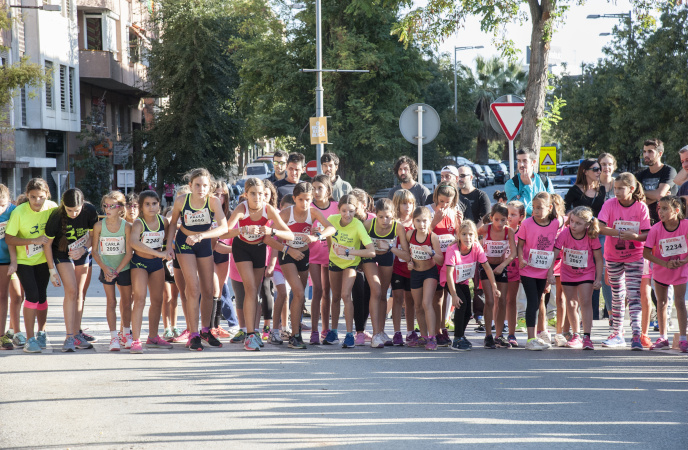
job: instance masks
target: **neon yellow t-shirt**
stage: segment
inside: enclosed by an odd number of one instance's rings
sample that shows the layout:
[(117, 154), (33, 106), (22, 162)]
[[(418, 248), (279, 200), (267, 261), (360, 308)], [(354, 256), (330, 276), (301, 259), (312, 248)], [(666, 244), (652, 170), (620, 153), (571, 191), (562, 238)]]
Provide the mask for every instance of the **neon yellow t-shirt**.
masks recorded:
[(360, 257), (351, 255), (350, 257), (336, 255), (334, 249), (338, 246), (351, 250), (360, 249), (361, 244), (365, 246), (372, 243), (372, 241), (361, 221), (355, 218), (345, 227), (340, 226), (341, 218), (341, 214), (336, 214), (328, 217), (329, 222), (334, 226), (337, 231), (331, 238), (332, 242), (329, 255), (329, 260), (338, 267), (343, 269), (357, 266), (360, 262)]
[[(50, 200), (46, 200), (43, 205), (41, 211), (37, 212), (32, 210), (29, 202), (25, 202), (13, 210), (7, 225), (5, 233), (22, 239), (32, 239), (44, 235), (45, 226), (52, 210), (59, 205)], [(46, 260), (42, 245), (31, 245), (25, 246), (17, 246), (17, 264), (33, 266), (47, 262)]]

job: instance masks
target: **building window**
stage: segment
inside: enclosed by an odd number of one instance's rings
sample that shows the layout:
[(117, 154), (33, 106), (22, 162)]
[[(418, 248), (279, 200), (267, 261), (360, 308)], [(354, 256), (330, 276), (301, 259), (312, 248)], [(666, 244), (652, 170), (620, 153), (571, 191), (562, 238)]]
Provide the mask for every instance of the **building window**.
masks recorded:
[(68, 93), (67, 78), (67, 67), (63, 65), (60, 65), (60, 74), (59, 72), (60, 80), (60, 99), (61, 109), (63, 112), (67, 112)]
[(86, 48), (90, 50), (103, 50), (103, 24), (102, 17), (87, 16), (85, 19), (86, 25)]
[(45, 71), (49, 77), (46, 83), (46, 107), (49, 109), (54, 109), (53, 96), (53, 81), (52, 81), (54, 77), (52, 73), (53, 65), (52, 61), (45, 60)]
[(69, 105), (70, 113), (74, 113), (75, 112), (74, 101), (74, 95), (76, 86), (75, 83), (75, 72), (74, 68), (70, 67), (69, 70)]
[(21, 113), (21, 122), (22, 126), (27, 126), (27, 110), (26, 112), (27, 104), (27, 97), (26, 88), (27, 87), (23, 86), (20, 91)]

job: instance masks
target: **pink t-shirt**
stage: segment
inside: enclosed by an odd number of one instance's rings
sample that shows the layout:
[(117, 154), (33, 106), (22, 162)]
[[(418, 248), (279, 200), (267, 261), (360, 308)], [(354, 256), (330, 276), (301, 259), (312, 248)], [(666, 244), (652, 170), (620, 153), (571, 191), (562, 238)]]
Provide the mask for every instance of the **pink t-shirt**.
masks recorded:
[[(636, 201), (631, 205), (625, 208), (616, 197), (605, 202), (597, 218), (609, 227), (618, 230), (624, 230), (631, 231), (637, 234), (646, 231), (650, 229), (650, 222), (648, 209), (645, 203)], [(605, 240), (604, 252), (604, 256), (607, 261), (616, 262), (633, 262), (642, 259), (643, 247), (642, 242), (619, 239), (615, 236), (607, 236)]]
[[(653, 250), (653, 255), (664, 261), (685, 259), (688, 252), (687, 242), (688, 230), (688, 220), (679, 220), (679, 226), (673, 231), (668, 231), (661, 221), (652, 226), (649, 232), (645, 243), (645, 247)], [(666, 285), (674, 285), (683, 284), (688, 282), (688, 265), (684, 265), (678, 269), (669, 269), (657, 264), (652, 266), (652, 279)]]
[(560, 249), (561, 261), (561, 282), (572, 282), (590, 280), (595, 280), (595, 264), (593, 252), (601, 248), (599, 238), (591, 239), (586, 233), (583, 238), (577, 239), (572, 236), (570, 228), (566, 226), (556, 239), (555, 244), (555, 248)]
[(445, 274), (445, 284), (446, 282), (446, 274), (447, 266), (454, 266), (455, 283), (460, 284), (468, 284), (468, 281), (473, 278), (476, 272), (476, 263), (483, 264), (487, 262), (487, 258), (481, 245), (477, 243), (474, 244), (470, 252), (466, 255), (461, 254), (458, 242), (448, 247), (445, 256), (445, 264), (441, 271)]
[[(327, 240), (311, 243), (309, 249), (309, 262), (312, 264), (328, 265), (329, 261), (329, 250)], [(319, 210), (323, 215), (325, 219), (334, 214), (338, 214), (338, 203), (334, 201), (331, 201), (328, 207), (322, 210), (313, 204), (311, 206)], [(325, 228), (319, 221), (315, 220), (313, 224), (313, 231), (322, 232)]]
[(553, 249), (560, 225), (560, 219), (555, 219), (545, 226), (540, 225), (531, 217), (523, 221), (517, 235), (518, 239), (524, 241), (523, 252), (524, 258), (527, 263), (526, 267), (520, 269), (520, 275), (532, 278), (546, 279), (548, 270), (552, 264), (554, 256)]

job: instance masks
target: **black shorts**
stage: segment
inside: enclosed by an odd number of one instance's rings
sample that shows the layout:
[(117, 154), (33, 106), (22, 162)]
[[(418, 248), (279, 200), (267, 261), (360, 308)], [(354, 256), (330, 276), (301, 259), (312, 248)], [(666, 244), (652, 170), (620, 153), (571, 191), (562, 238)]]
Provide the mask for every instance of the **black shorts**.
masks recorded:
[(233, 257), (235, 263), (245, 262), (249, 261), (253, 263), (253, 267), (254, 269), (266, 267), (266, 245), (262, 243), (256, 244), (249, 244), (239, 238), (233, 239), (232, 250)]
[(588, 284), (592, 284), (595, 282), (592, 280), (582, 280), (580, 281), (570, 282), (566, 282), (562, 281), (561, 284), (563, 286), (577, 286), (581, 284), (590, 283)]
[(92, 260), (90, 252), (88, 252), (83, 256), (77, 260), (73, 260), (69, 258), (62, 258), (54, 257), (54, 264), (65, 263), (72, 263), (76, 266), (88, 265), (91, 266), (92, 264)]
[(356, 270), (357, 266), (353, 265), (345, 268), (341, 268), (331, 261), (329, 261), (328, 266), (328, 270), (332, 272), (342, 272), (345, 270), (349, 269)]
[(360, 262), (364, 264), (369, 263), (377, 263), (378, 266), (383, 267), (388, 267), (393, 266), (394, 260), (394, 254), (391, 252), (382, 254), (378, 254), (373, 258), (362, 258)]
[[(304, 254), (304, 258), (299, 261), (296, 260), (288, 254), (284, 254), (281, 250), (278, 254), (278, 260), (281, 266), (288, 264), (295, 264), (298, 272), (303, 272), (309, 270), (309, 249), (306, 247)], [(300, 249), (295, 249), (300, 251)]]
[(131, 273), (130, 268), (119, 273), (117, 277), (110, 282), (106, 281), (104, 276), (104, 272), (101, 270), (99, 277), (100, 282), (105, 285), (114, 285), (116, 284), (120, 286), (131, 286)]
[(439, 274), (437, 266), (434, 266), (429, 269), (424, 271), (411, 270), (410, 287), (412, 289), (417, 289), (422, 288), (425, 280), (430, 278), (435, 279), (439, 284)]
[[(493, 270), (500, 264), (489, 264), (493, 271), (496, 283), (508, 283), (508, 267), (505, 267), (501, 274), (497, 275)], [(480, 280), (487, 280), (488, 278), (486, 273), (482, 266), (483, 265), (479, 265), (479, 270)]]
[(217, 251), (213, 251), (214, 264), (218, 264), (227, 263), (229, 260), (229, 254), (219, 253)]
[(162, 269), (164, 265), (162, 258), (145, 258), (138, 255), (134, 254), (131, 260), (131, 269), (142, 269), (146, 270), (148, 274), (150, 274)]
[(194, 254), (198, 258), (211, 256), (213, 252), (211, 239), (204, 239), (190, 247), (186, 242), (187, 235), (183, 233), (181, 229), (179, 229), (175, 237), (175, 253), (188, 254)]
[(391, 280), (391, 286), (393, 291), (402, 289), (405, 291), (411, 291), (410, 282), (410, 278), (407, 278), (393, 272)]

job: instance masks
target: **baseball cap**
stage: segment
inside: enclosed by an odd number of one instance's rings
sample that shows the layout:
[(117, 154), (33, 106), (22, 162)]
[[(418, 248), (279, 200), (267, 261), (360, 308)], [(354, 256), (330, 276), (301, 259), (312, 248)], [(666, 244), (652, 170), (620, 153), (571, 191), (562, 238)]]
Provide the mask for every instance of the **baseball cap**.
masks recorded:
[(441, 173), (448, 172), (457, 177), (459, 176), (458, 170), (455, 166), (447, 165), (449, 166), (445, 166), (441, 169)]

